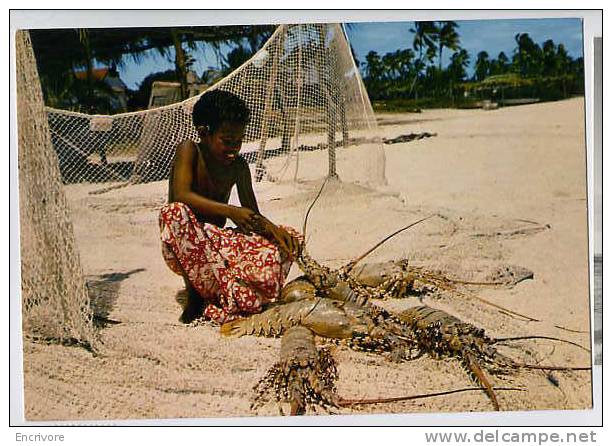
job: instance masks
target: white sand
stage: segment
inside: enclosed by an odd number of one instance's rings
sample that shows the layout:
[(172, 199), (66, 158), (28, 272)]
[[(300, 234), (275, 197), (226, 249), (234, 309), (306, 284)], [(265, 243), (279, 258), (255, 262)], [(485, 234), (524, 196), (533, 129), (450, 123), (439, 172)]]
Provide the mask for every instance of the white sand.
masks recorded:
[[(462, 294), (427, 297), (423, 301), (486, 329), (489, 334), (496, 337), (535, 334), (557, 336), (589, 346), (588, 262), (583, 99), (494, 110), (428, 110), (420, 114), (384, 115), (383, 122), (404, 121), (380, 127), (384, 137), (426, 131), (438, 136), (413, 142), (385, 146), (390, 193), (379, 193), (349, 184), (329, 184), (309, 220), (309, 249), (316, 259), (335, 267), (360, 254), (378, 240), (403, 225), (436, 212), (449, 219), (434, 218), (391, 240), (372, 255), (370, 260), (407, 257), (419, 263), (469, 276), (502, 264), (522, 265), (534, 271), (535, 278), (512, 288), (471, 288), (477, 295), (542, 321), (529, 323), (513, 319)], [(221, 338), (216, 327), (185, 327), (177, 321), (181, 308), (174, 298), (183, 281), (168, 270), (161, 257), (157, 224), (157, 210), (165, 202), (166, 182), (133, 186), (93, 196), (86, 193), (100, 186), (69, 186), (68, 193), (75, 212), (75, 229), (84, 270), (90, 277), (143, 269), (114, 284), (117, 294), (108, 317), (122, 323), (102, 329), (103, 354), (97, 358), (80, 348), (25, 344), (25, 407), (28, 420), (83, 420), (278, 415), (278, 408), (273, 403), (255, 412), (249, 409), (253, 386), (278, 357), (280, 340), (250, 337), (235, 339)], [(381, 357), (339, 347), (333, 352), (339, 364), (338, 394), (347, 397), (398, 396), (472, 386), (471, 380), (456, 360), (436, 360), (426, 357), (407, 363), (392, 363)], [(554, 372), (560, 387), (550, 384), (544, 372), (523, 370), (505, 379), (490, 377), (495, 385), (524, 387), (526, 392), (498, 392), (502, 410), (573, 409), (591, 407), (591, 372)], [(483, 392), (472, 392), (437, 398), (338, 410), (337, 413), (377, 413), (491, 411), (491, 403)], [(275, 222), (301, 227), (302, 216), (318, 182), (292, 186), (264, 187), (258, 191), (262, 212)], [(502, 350), (525, 362), (580, 366), (590, 364), (590, 354), (574, 347), (546, 341), (525, 341), (520, 349)], [(413, 298), (383, 303), (394, 311), (419, 303)], [(534, 224), (551, 225), (549, 230), (530, 232)], [(560, 329), (556, 325), (587, 333), (576, 333)]]

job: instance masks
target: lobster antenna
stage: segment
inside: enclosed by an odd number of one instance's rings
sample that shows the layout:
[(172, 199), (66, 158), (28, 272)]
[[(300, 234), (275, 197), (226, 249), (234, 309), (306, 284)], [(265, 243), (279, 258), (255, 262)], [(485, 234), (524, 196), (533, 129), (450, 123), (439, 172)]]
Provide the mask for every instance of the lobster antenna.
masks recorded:
[(302, 235), (305, 241), (306, 235), (306, 229), (308, 217), (311, 210), (316, 202), (320, 196), (326, 184), (329, 177), (326, 177), (321, 186), (317, 194), (312, 202), (309, 207), (307, 211), (304, 219), (302, 231)]
[[(389, 397), (366, 399), (346, 399), (342, 398), (338, 403), (338, 406), (343, 407), (349, 407), (355, 405), (374, 404), (421, 399), (458, 393), (474, 391), (482, 391), (482, 388), (462, 388), (453, 390), (434, 393), (395, 397)], [(494, 390), (520, 391), (526, 391), (522, 388), (508, 387), (500, 387), (498, 388), (494, 388)]]
[(371, 248), (363, 254), (354, 260), (350, 262), (345, 266), (345, 270), (347, 274), (351, 272), (358, 262), (362, 260), (372, 252), (384, 243), (396, 235), (420, 223), (437, 215), (438, 214), (432, 214), (408, 225), (394, 232), (386, 237)]
[(592, 370), (592, 366), (576, 366), (578, 367), (570, 366), (543, 366), (532, 364), (518, 363), (514, 363), (514, 366), (521, 368), (540, 370), (557, 371), (581, 371)]
[(591, 353), (591, 350), (577, 343), (567, 340), (559, 338), (546, 336), (532, 335), (527, 336), (521, 336), (501, 338), (496, 338), (493, 343), (498, 343), (502, 342), (519, 340), (536, 339), (540, 339), (551, 340), (569, 344), (580, 348), (587, 352)]

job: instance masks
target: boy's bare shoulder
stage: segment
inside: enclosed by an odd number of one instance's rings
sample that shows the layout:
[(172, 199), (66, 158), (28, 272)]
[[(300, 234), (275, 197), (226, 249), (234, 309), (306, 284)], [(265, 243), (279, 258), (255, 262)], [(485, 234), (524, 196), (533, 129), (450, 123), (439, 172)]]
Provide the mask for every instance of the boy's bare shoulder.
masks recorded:
[(197, 144), (193, 141), (189, 139), (187, 139), (178, 144), (176, 148), (176, 151), (187, 152), (193, 152), (197, 150)]
[(249, 167), (248, 162), (241, 153), (237, 155), (235, 162), (240, 168), (243, 168), (248, 169)]
[(250, 170), (248, 162), (243, 156), (239, 154), (236, 158), (235, 162), (234, 163), (236, 170), (240, 173), (246, 173), (250, 174)]

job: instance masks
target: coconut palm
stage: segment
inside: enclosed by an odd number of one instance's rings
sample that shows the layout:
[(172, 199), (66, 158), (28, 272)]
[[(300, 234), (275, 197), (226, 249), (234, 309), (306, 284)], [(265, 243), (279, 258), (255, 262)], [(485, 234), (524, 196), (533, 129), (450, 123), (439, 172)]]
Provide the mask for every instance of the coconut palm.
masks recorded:
[(424, 21), (420, 22), (414, 22), (414, 27), (410, 31), (414, 33), (413, 44), (413, 50), (418, 51), (419, 57), (415, 63), (416, 73), (412, 88), (415, 88), (415, 97), (416, 99), (418, 95), (416, 84), (423, 70), (426, 66), (424, 59), (424, 51), (428, 60), (431, 61), (437, 50), (438, 29), (435, 22), (431, 21)]
[(381, 80), (384, 72), (384, 67), (382, 61), (380, 57), (376, 51), (370, 51), (366, 56), (366, 78), (371, 81), (377, 81)]
[(522, 77), (538, 76), (541, 72), (542, 51), (538, 44), (532, 40), (528, 33), (520, 33), (515, 35), (515, 41), (517, 45), (513, 59), (513, 63), (516, 69)]
[(542, 45), (542, 74), (545, 76), (552, 76), (560, 74), (557, 64), (556, 46), (552, 40), (548, 38)]
[(489, 74), (494, 75), (504, 74), (508, 72), (510, 64), (509, 65), (509, 60), (505, 53), (502, 51), (498, 54), (497, 58), (490, 61), (490, 65)]
[(439, 70), (442, 71), (443, 48), (448, 48), (454, 51), (458, 49), (460, 43), (460, 39), (459, 35), (456, 30), (458, 28), (458, 24), (453, 21), (444, 21), (438, 23), (438, 54)]
[(451, 62), (448, 69), (450, 76), (452, 81), (456, 82), (460, 82), (464, 80), (467, 75), (466, 70), (469, 65), (470, 56), (466, 49), (460, 49), (452, 54), (451, 58)]
[(490, 73), (490, 68), (491, 64), (488, 53), (485, 51), (481, 51), (477, 54), (477, 58), (475, 64), (474, 80), (481, 81), (487, 77)]
[[(567, 74), (571, 72), (572, 63), (572, 59), (568, 54), (563, 44), (559, 44), (557, 47), (556, 56), (556, 62), (555, 64), (557, 68), (559, 74), (562, 75), (562, 83), (563, 96), (567, 98), (567, 87), (565, 78), (567, 77), (563, 75)], [(579, 65), (582, 66), (582, 64)]]

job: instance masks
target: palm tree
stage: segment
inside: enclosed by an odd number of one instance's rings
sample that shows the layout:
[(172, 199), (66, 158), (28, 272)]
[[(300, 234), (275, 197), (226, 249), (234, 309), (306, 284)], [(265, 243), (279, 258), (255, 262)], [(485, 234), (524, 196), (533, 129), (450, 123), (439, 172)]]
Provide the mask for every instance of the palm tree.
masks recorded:
[(480, 51), (477, 55), (477, 59), (475, 63), (475, 67), (474, 80), (481, 81), (486, 78), (490, 71), (490, 67), (491, 63), (489, 60), (489, 54), (485, 51)]
[(458, 49), (460, 42), (459, 34), (455, 31), (458, 27), (457, 23), (453, 21), (445, 21), (439, 22), (438, 47), (438, 55), (439, 67), (440, 73), (442, 70), (442, 62), (443, 50), (445, 47), (450, 49), (454, 51)]
[(225, 66), (223, 72), (226, 75), (230, 73), (240, 66), (245, 62), (251, 58), (253, 54), (252, 50), (241, 45), (239, 45), (232, 50), (224, 57), (224, 64)]
[(528, 33), (520, 33), (515, 35), (515, 39), (517, 46), (513, 60), (513, 63), (521, 76), (524, 77), (536, 76), (541, 73), (542, 55), (542, 51), (538, 44), (533, 41)]
[(408, 79), (413, 72), (413, 66), (412, 62), (415, 56), (414, 52), (410, 49), (406, 49), (404, 50), (398, 50), (397, 55), (397, 62), (399, 74), (399, 78), (404, 81), (408, 80)]
[(566, 50), (564, 45), (560, 43), (557, 47), (556, 56), (556, 64), (559, 74), (562, 75), (562, 81), (563, 96), (567, 98), (567, 90), (565, 78), (563, 75), (569, 73), (572, 65), (572, 59), (568, 54)]
[(376, 51), (370, 51), (366, 56), (366, 78), (370, 80), (375, 82), (381, 80), (384, 70), (382, 62), (380, 57)]
[(548, 38), (542, 45), (542, 74), (545, 76), (551, 76), (555, 75), (560, 74), (557, 65), (556, 50), (556, 46), (552, 40)]
[(469, 65), (469, 61), (470, 57), (468, 51), (462, 48), (451, 55), (451, 61), (447, 71), (449, 79), (449, 92), (454, 104), (454, 85), (463, 81), (467, 75), (466, 70)]
[[(414, 27), (410, 31), (414, 33), (413, 44), (414, 51), (418, 51), (419, 57), (415, 63), (415, 67), (417, 72), (412, 88), (414, 88), (422, 71), (425, 66), (423, 55), (423, 51), (425, 50), (428, 59), (430, 60), (437, 50), (436, 44), (438, 36), (438, 29), (434, 21), (424, 21), (420, 22), (414, 22)], [(415, 88), (415, 100), (418, 96), (418, 89)]]
[(509, 59), (502, 50), (498, 55), (496, 59), (492, 60), (490, 63), (490, 68), (489, 73), (492, 75), (496, 75), (503, 74), (507, 73), (509, 66)]
[(461, 49), (453, 53), (451, 57), (451, 62), (449, 67), (449, 71), (451, 76), (451, 80), (456, 82), (460, 82), (464, 80), (467, 75), (466, 69), (469, 65), (469, 54), (466, 49)]
[(401, 69), (399, 53), (401, 52), (398, 50), (394, 52), (389, 52), (385, 54), (382, 58), (382, 62), (385, 68), (385, 71), (389, 80), (397, 80), (400, 74)]
[(195, 42), (191, 39), (185, 39), (185, 37), (178, 28), (170, 28), (170, 34), (175, 55), (174, 61), (175, 65), (175, 70), (180, 83), (180, 96), (182, 101), (188, 97), (188, 85), (187, 76), (188, 70), (187, 61), (189, 56), (183, 46), (183, 41), (186, 40), (189, 49), (191, 50), (195, 49)]

